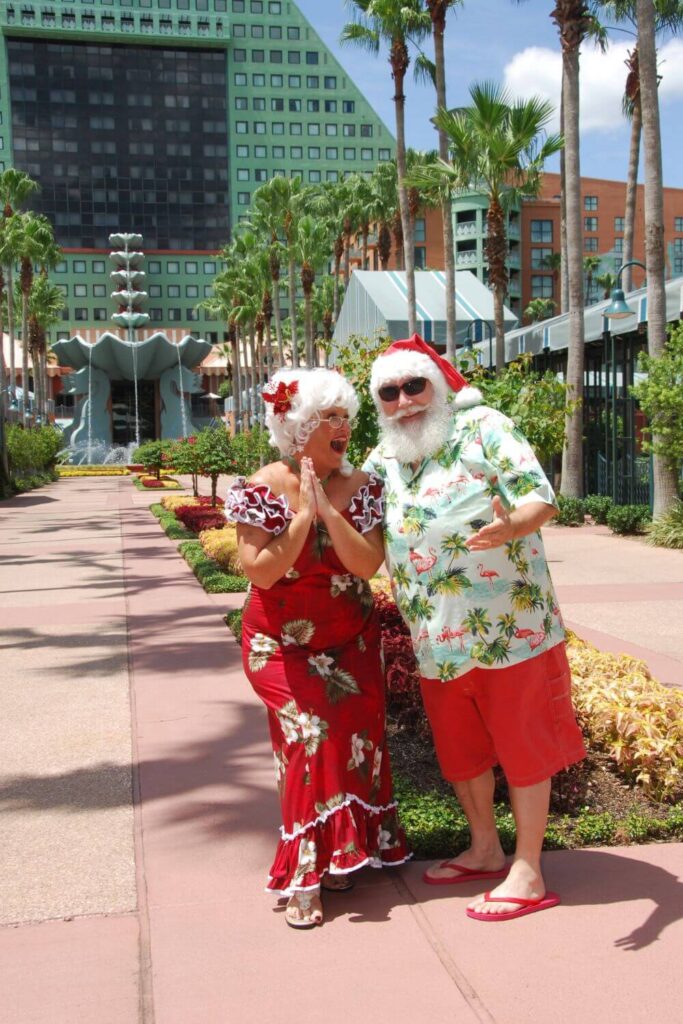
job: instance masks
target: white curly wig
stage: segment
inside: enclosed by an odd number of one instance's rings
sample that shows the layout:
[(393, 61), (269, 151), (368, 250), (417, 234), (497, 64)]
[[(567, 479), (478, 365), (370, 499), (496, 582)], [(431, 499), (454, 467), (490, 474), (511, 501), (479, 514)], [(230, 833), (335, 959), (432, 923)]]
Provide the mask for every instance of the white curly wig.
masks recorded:
[(359, 406), (357, 395), (351, 384), (338, 371), (324, 368), (307, 369), (299, 368), (286, 368), (278, 371), (264, 388), (264, 392), (273, 392), (281, 382), (288, 386), (297, 381), (298, 389), (292, 397), (289, 410), (283, 414), (275, 412), (272, 403), (266, 403), (265, 422), (272, 443), (282, 454), (291, 456), (303, 450), (309, 437), (319, 424), (321, 411), (334, 407), (344, 408), (352, 420), (356, 416)]

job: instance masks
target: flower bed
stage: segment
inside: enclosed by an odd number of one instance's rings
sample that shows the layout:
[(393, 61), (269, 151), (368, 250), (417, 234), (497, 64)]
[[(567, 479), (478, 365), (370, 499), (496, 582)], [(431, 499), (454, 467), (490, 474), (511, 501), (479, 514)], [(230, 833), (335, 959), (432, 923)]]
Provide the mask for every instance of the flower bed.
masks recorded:
[[(176, 517), (173, 512), (164, 508), (162, 504), (150, 505), (150, 510), (158, 519), (163, 530), (169, 538), (182, 541), (178, 547), (179, 553), (183, 556), (206, 591), (210, 593), (230, 593), (247, 591), (249, 580), (238, 574), (228, 572), (203, 550), (201, 542), (197, 540), (195, 534), (186, 528)], [(223, 528), (226, 523), (223, 518)]]
[[(190, 497), (185, 495), (181, 496), (176, 496), (171, 495), (163, 497), (161, 503), (167, 511), (174, 512), (176, 508), (184, 506), (188, 507), (199, 506), (211, 506), (211, 500), (209, 496)], [(222, 508), (224, 504), (223, 499), (216, 498), (216, 508)]]
[(111, 477), (126, 476), (130, 475), (129, 469), (124, 466), (117, 466), (97, 465), (79, 466), (61, 465), (56, 467), (57, 473), (60, 478), (83, 477)]
[(233, 524), (227, 524), (221, 528), (202, 531), (199, 535), (199, 540), (205, 553), (216, 561), (219, 566), (227, 572), (236, 575), (242, 575), (242, 570), (237, 551), (237, 541), (236, 530)]
[(202, 505), (182, 505), (175, 508), (174, 512), (177, 519), (188, 529), (196, 534), (206, 530), (221, 529), (226, 526), (225, 514), (219, 509)]
[(153, 476), (133, 476), (133, 484), (140, 490), (152, 489), (165, 490), (178, 490), (183, 489), (181, 484), (172, 477), (164, 477), (158, 480)]

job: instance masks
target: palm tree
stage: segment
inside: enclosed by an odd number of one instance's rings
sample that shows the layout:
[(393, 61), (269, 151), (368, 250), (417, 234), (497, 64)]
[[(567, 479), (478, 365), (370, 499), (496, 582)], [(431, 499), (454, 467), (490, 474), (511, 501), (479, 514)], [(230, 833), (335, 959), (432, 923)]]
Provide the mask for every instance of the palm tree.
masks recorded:
[[(446, 321), (447, 327), (446, 358), (452, 361), (455, 357), (456, 345), (456, 286), (454, 242), (451, 203), (449, 196), (444, 196), (441, 202), (444, 244), (444, 266), (446, 282)], [(431, 18), (435, 60), (435, 81), (437, 104), (437, 109), (448, 109), (446, 90), (444, 40), (448, 10), (454, 8), (461, 0), (425, 0)], [(437, 129), (439, 140), (439, 155), (442, 161), (448, 161), (448, 139), (444, 131)]]
[(414, 172), (414, 182), (431, 188), (435, 182), (449, 184), (452, 192), (469, 185), (484, 192), (488, 198), (486, 251), (489, 267), (489, 280), (494, 292), (494, 311), (496, 342), (496, 368), (500, 373), (505, 363), (503, 305), (508, 283), (507, 262), (506, 211), (524, 198), (538, 195), (541, 185), (541, 173), (545, 159), (562, 149), (562, 139), (557, 135), (541, 137), (552, 115), (552, 104), (538, 98), (513, 101), (509, 93), (492, 81), (470, 86), (471, 106), (453, 111), (440, 110), (434, 122), (447, 134), (452, 163), (439, 162)]
[(316, 333), (318, 324), (322, 325), (322, 345), (325, 356), (325, 365), (328, 365), (331, 351), (331, 342), (333, 334), (335, 298), (340, 289), (339, 281), (331, 274), (326, 274), (322, 279), (313, 296), (313, 309), (314, 333)]
[(586, 303), (590, 303), (592, 299), (592, 288), (595, 271), (599, 269), (601, 265), (601, 257), (597, 255), (587, 255), (583, 257), (583, 270), (586, 277), (586, 282), (585, 297)]
[(290, 191), (290, 179), (276, 176), (255, 191), (252, 198), (251, 221), (256, 234), (265, 234), (268, 239), (268, 256), (272, 287), (272, 297), (279, 365), (284, 365), (284, 353), (282, 333), (282, 320), (280, 304), (280, 288), (281, 266), (285, 251), (280, 239), (284, 232), (284, 225)]
[(381, 270), (386, 270), (391, 256), (391, 230), (390, 225), (398, 205), (398, 189), (396, 171), (396, 165), (394, 161), (387, 161), (377, 165), (370, 179), (373, 195), (373, 219), (377, 226), (377, 252), (379, 257)]
[(47, 420), (47, 390), (46, 386), (47, 340), (47, 332), (61, 320), (64, 303), (64, 296), (60, 288), (52, 283), (46, 274), (41, 273), (33, 279), (27, 303), (27, 323), (26, 346), (30, 351), (33, 367), (38, 412), (43, 422)]
[(24, 172), (11, 167), (0, 173), (0, 202), (3, 208), (0, 244), (0, 263), (4, 266), (7, 289), (8, 311), (8, 332), (10, 340), (10, 375), (9, 388), (11, 396), (15, 396), (16, 372), (14, 361), (14, 321), (13, 270), (16, 260), (20, 257), (19, 246), (20, 231), (11, 231), (11, 221), (17, 209), (25, 204), (30, 197), (39, 189), (39, 185)]
[(295, 259), (300, 266), (300, 279), (304, 297), (305, 339), (307, 365), (311, 367), (317, 364), (314, 349), (312, 305), (312, 296), (317, 272), (324, 264), (328, 256), (330, 235), (327, 223), (309, 215), (305, 215), (299, 221), (297, 234), (294, 244)]
[[(582, 397), (584, 369), (584, 338), (581, 197), (579, 142), (579, 57), (581, 44), (593, 26), (589, 4), (581, 0), (556, 0), (551, 16), (558, 29), (562, 52), (562, 98), (565, 174), (564, 195), (567, 251), (569, 334), (567, 368), (568, 401)], [(580, 405), (577, 409), (567, 404), (565, 446), (563, 450), (561, 491), (564, 495), (578, 497), (583, 494), (583, 419)]]
[[(648, 352), (655, 358), (662, 354), (667, 338), (666, 327), (665, 260), (661, 137), (659, 111), (656, 44), (655, 40), (656, 16), (654, 0), (636, 0), (640, 82), (640, 95), (645, 164), (645, 245), (647, 276)], [(677, 499), (677, 473), (674, 467), (661, 456), (655, 455), (653, 461), (654, 500), (653, 514), (655, 518), (663, 514)]]
[(538, 322), (553, 316), (555, 312), (556, 303), (553, 299), (547, 298), (536, 298), (531, 300), (525, 309), (523, 314), (529, 323), (533, 323)]
[[(56, 265), (61, 257), (61, 250), (55, 242), (52, 226), (47, 218), (28, 212), (16, 216), (17, 226), (21, 228), (22, 234), (20, 265), (20, 288), (22, 352), (22, 421), (26, 424), (28, 405), (28, 385), (29, 381), (28, 362), (29, 351), (28, 312), (29, 297), (34, 279), (34, 264), (39, 264), (43, 276)], [(33, 360), (34, 398), (36, 410), (41, 413), (42, 367), (39, 361)]]
[[(406, 172), (405, 111), (404, 81), (410, 64), (409, 44), (419, 44), (431, 32), (431, 16), (423, 8), (421, 0), (347, 0), (347, 4), (353, 9), (357, 19), (343, 27), (341, 43), (354, 43), (377, 55), (383, 42), (389, 47), (389, 62), (395, 89), (394, 96), (396, 127), (398, 187), (402, 230), (408, 306), (408, 330), (410, 335), (416, 332), (417, 326), (414, 267), (414, 234), (411, 230), (405, 181)], [(426, 77), (431, 66), (421, 53), (415, 61), (416, 77)]]
[(616, 285), (616, 276), (608, 271), (603, 274), (595, 276), (595, 282), (602, 290), (604, 299), (609, 299), (611, 295), (611, 292)]

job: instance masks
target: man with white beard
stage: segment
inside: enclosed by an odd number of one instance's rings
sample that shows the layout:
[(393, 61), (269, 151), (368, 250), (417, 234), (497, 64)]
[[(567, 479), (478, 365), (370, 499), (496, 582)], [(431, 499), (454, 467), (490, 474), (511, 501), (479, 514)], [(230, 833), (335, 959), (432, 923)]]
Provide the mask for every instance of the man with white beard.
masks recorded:
[[(510, 419), (483, 404), (481, 393), (416, 334), (411, 339), (394, 343), (372, 364), (371, 389), (379, 414), (381, 438), (363, 468), (385, 480), (385, 551), (396, 602), (410, 629), (421, 678), (421, 689), (442, 773), (453, 785), (470, 825), (471, 847), (455, 858), (429, 867), (423, 879), (433, 885), (500, 879), (498, 886), (469, 903), (466, 914), (477, 920), (502, 922), (559, 904), (559, 895), (546, 890), (540, 862), (553, 774), (586, 756), (571, 703), (571, 683), (563, 626), (546, 561), (539, 529), (557, 513), (554, 494), (529, 444)], [(505, 771), (517, 830), (516, 854), (508, 865), (496, 831), (493, 806), (495, 764)]]

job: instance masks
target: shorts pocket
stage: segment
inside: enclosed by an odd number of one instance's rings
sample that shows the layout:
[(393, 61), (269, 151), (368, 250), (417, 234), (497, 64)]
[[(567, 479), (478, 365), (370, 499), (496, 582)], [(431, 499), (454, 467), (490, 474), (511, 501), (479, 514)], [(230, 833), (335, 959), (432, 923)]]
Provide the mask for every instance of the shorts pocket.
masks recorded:
[(548, 685), (551, 708), (554, 721), (558, 722), (567, 718), (574, 719), (574, 712), (571, 697), (571, 671), (567, 668), (549, 678)]

